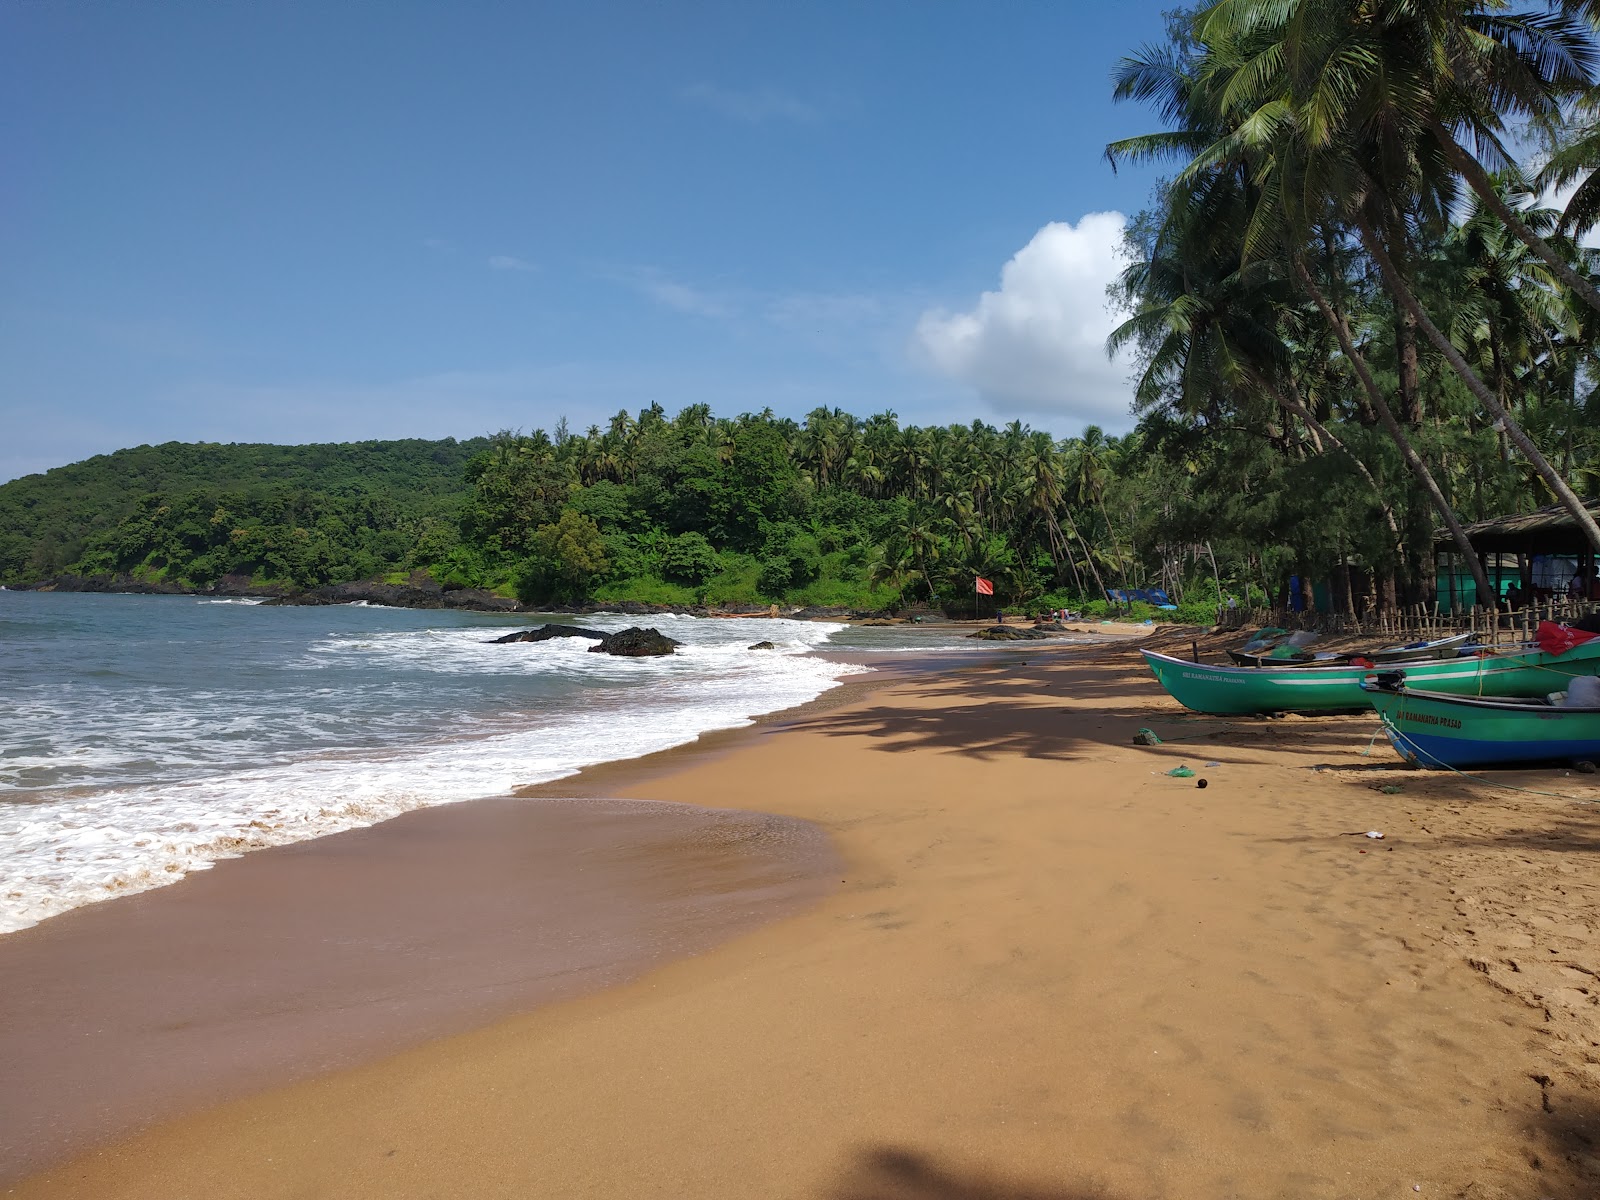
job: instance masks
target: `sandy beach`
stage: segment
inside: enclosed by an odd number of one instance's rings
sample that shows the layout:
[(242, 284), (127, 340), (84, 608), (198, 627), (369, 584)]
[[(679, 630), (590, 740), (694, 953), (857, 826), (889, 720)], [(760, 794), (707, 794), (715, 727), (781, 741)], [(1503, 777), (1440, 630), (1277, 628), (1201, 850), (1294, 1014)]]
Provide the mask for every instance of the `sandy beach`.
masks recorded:
[[(1082, 1197), (1595, 1197), (1600, 1181), (1600, 785), (1569, 771), (1495, 772), (1496, 788), (1402, 767), (1366, 717), (1223, 719), (1188, 714), (1163, 694), (1128, 647), (1026, 646), (862, 684), (779, 721), (536, 789), (525, 810), (558, 798), (671, 802), (807, 821), (828, 835), (838, 877), (781, 869), (782, 897), (759, 868), (739, 875), (747, 921), (726, 918), (614, 986), (521, 996), (500, 1019), (342, 1067), (259, 1090), (246, 1070), (215, 1102), (170, 1079), (149, 1093), (183, 1114), (13, 1184), (14, 1197), (783, 1197), (843, 1200), (1071, 1200)], [(76, 1022), (47, 1017), (100, 991), (115, 1000), (127, 962), (150, 954), (212, 888), (253, 871), (258, 906), (292, 890), (296, 847), (221, 864), (206, 878), (100, 908), (128, 913), (121, 945), (91, 945), (63, 996), (36, 996), (32, 1020), (58, 1035)], [(353, 911), (388, 911), (421, 876), (429, 845), (489, 810), (468, 805), (415, 814), (435, 823), (403, 870), (379, 847), (403, 822), (339, 836), (375, 866), (345, 886), (330, 865), (313, 894), (320, 921), (365, 936)], [(716, 892), (717, 857), (667, 840), (648, 853), (670, 885), (625, 899), (634, 906)], [(231, 954), (216, 953), (191, 973), (237, 1014), (262, 987)], [(97, 1101), (90, 1054), (65, 1098), (46, 1061), (27, 1066), (63, 1122)], [(82, 911), (15, 936), (45, 972), (66, 958)], [(495, 889), (479, 886), (474, 902), (424, 921), (437, 948), (494, 908)], [(468, 960), (499, 981), (520, 944), (472, 933)], [(410, 995), (435, 959), (411, 949), (385, 964), (389, 994)], [(290, 1014), (305, 947), (285, 944), (276, 988)], [(11, 1129), (41, 1106), (11, 1080), (5, 1119)], [(371, 993), (350, 1027), (384, 1028), (388, 1006)], [(524, 920), (550, 900), (535, 890), (521, 902)], [(1156, 747), (1131, 744), (1141, 726), (1168, 740)], [(1207, 782), (1168, 777), (1182, 763)], [(613, 911), (590, 893), (583, 911)]]

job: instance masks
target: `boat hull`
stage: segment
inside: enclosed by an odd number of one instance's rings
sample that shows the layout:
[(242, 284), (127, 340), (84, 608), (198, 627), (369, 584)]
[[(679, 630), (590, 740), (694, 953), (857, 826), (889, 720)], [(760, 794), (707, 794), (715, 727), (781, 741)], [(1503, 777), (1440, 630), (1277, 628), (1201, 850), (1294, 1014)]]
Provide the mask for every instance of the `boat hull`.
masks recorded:
[(1461, 768), (1600, 758), (1600, 709), (1563, 707), (1449, 696), (1405, 687), (1392, 691), (1368, 683), (1365, 694), (1378, 713), (1394, 748), (1402, 757), (1418, 765)]
[[(1280, 712), (1361, 711), (1370, 706), (1360, 682), (1377, 672), (1374, 667), (1358, 666), (1271, 668), (1204, 665), (1146, 650), (1142, 652), (1161, 685), (1186, 708), (1219, 716)], [(1454, 695), (1501, 697), (1537, 696), (1564, 689), (1571, 677), (1600, 673), (1600, 639), (1593, 639), (1558, 656), (1533, 650), (1507, 654), (1487, 654), (1404, 664), (1403, 668), (1408, 685)]]

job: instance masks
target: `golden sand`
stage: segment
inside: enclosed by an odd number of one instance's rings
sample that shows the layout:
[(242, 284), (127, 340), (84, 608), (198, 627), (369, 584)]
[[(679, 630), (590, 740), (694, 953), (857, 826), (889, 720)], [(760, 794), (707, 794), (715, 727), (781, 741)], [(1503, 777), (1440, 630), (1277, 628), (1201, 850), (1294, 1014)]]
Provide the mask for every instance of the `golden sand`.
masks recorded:
[[(717, 743), (722, 748), (595, 775), (615, 795), (780, 813), (817, 822), (847, 863), (835, 892), (808, 910), (618, 987), (176, 1121), (17, 1186), (16, 1197), (142, 1197), (782, 1197), (845, 1200), (1058, 1200), (1081, 1197), (1600, 1196), (1600, 791), (1591, 778), (1551, 770), (1495, 778), (1569, 798), (1482, 788), (1448, 774), (1402, 770), (1368, 717), (1229, 720), (1184, 713), (1122, 648), (1089, 654), (1031, 647), (859, 694), (851, 702)], [(1149, 749), (1130, 744), (1141, 725), (1170, 739)], [(1164, 774), (1185, 763), (1209, 784)]]

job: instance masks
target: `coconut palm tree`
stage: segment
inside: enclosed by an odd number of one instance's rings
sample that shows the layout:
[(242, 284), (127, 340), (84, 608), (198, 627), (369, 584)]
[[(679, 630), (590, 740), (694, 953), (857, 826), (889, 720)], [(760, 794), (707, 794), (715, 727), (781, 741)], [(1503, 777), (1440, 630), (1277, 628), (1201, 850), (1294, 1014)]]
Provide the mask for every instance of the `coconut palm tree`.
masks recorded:
[(1248, 202), (1238, 240), (1244, 259), (1278, 257), (1332, 330), (1375, 415), (1437, 511), (1485, 595), (1488, 580), (1461, 523), (1434, 476), (1398, 422), (1354, 340), (1348, 321), (1316, 283), (1305, 263), (1309, 248), (1321, 240), (1313, 236), (1327, 221), (1326, 193), (1339, 181), (1321, 177), (1318, 189), (1303, 186), (1306, 139), (1295, 136), (1302, 122), (1325, 123), (1326, 113), (1300, 113), (1281, 77), (1289, 57), (1278, 28), (1249, 0), (1223, 0), (1188, 24), (1176, 21), (1167, 46), (1145, 49), (1121, 62), (1114, 74), (1114, 98), (1151, 102), (1174, 128), (1112, 143), (1105, 149), (1110, 162), (1176, 159), (1185, 165), (1168, 189), (1167, 204), (1174, 209), (1199, 203), (1218, 179), (1231, 180)]
[(1408, 0), (1377, 6), (1346, 0), (1223, 0), (1202, 18), (1203, 35), (1233, 49), (1214, 63), (1224, 96), (1242, 107), (1232, 140), (1253, 151), (1257, 165), (1270, 161), (1280, 197), (1296, 194), (1302, 218), (1320, 209), (1348, 222), (1394, 298), (1571, 514), (1594, 548), (1600, 551), (1600, 524), (1422, 306), (1398, 260), (1412, 223), (1445, 220), (1455, 196), (1449, 166), (1460, 172), (1487, 206), (1568, 285), (1600, 307), (1600, 296), (1511, 211), (1481, 165), (1455, 142), (1446, 123), (1470, 126), (1480, 143), (1506, 158), (1498, 139), (1505, 112), (1545, 111), (1557, 103), (1561, 90), (1589, 85), (1595, 48), (1572, 19), (1558, 12), (1545, 18), (1491, 13), (1461, 0)]

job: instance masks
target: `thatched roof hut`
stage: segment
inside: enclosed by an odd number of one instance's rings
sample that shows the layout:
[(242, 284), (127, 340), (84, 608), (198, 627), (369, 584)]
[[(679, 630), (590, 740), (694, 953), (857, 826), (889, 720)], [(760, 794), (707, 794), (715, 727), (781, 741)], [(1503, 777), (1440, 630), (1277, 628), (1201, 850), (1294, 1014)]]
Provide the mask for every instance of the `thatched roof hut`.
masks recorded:
[[(1572, 514), (1563, 506), (1555, 505), (1527, 513), (1498, 517), (1476, 522), (1465, 527), (1470, 542), (1480, 554), (1500, 553), (1530, 555), (1557, 555), (1583, 558), (1589, 549), (1588, 542)], [(1438, 529), (1435, 535), (1436, 551), (1454, 553), (1457, 548), (1447, 529)], [(1600, 519), (1600, 500), (1587, 503), (1588, 510)]]

